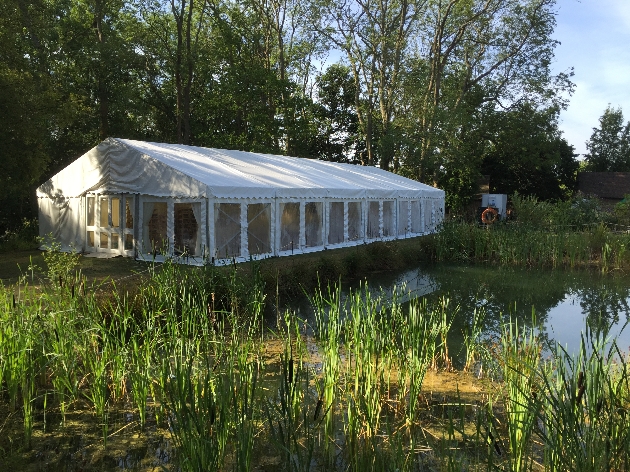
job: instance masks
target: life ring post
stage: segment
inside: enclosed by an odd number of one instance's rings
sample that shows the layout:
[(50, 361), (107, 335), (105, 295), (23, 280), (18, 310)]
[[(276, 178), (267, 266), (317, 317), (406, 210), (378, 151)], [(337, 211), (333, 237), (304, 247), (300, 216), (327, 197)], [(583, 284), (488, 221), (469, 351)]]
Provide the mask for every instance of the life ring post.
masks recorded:
[(486, 225), (490, 225), (495, 223), (498, 219), (499, 218), (498, 211), (494, 208), (489, 206), (482, 212), (481, 217), (481, 222)]

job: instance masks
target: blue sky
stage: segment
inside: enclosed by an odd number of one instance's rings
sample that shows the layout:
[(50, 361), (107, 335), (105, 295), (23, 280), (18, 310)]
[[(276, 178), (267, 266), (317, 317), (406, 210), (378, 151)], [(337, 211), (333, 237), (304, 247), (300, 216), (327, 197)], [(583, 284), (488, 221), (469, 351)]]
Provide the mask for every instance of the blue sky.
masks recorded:
[(573, 79), (576, 87), (567, 110), (560, 114), (560, 127), (567, 141), (576, 148), (576, 152), (582, 154), (586, 153), (585, 142), (591, 137), (593, 127), (599, 126), (598, 120), (608, 105), (623, 108), (625, 122), (630, 121), (630, 0), (557, 0), (557, 24), (554, 37), (562, 43), (556, 47), (554, 71), (559, 72), (574, 67), (575, 75)]

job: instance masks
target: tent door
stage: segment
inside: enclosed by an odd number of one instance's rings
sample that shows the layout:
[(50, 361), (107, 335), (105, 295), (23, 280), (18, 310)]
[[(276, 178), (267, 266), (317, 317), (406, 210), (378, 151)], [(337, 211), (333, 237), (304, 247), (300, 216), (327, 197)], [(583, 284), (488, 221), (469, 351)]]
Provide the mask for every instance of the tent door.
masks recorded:
[(91, 252), (99, 252), (117, 254), (133, 255), (134, 242), (133, 237), (133, 196), (113, 195), (86, 195), (87, 216), (86, 221), (86, 242), (87, 250)]

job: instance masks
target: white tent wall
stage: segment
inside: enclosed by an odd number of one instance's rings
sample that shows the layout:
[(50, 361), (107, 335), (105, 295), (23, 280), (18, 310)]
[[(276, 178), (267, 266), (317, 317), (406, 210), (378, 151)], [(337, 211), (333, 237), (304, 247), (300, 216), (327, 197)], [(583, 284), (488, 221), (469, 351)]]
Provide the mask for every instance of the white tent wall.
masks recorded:
[[(190, 263), (239, 261), (323, 250), (381, 240), (412, 237), (435, 231), (444, 216), (444, 192), (440, 190), (376, 168), (280, 156), (177, 145), (149, 143), (110, 138), (89, 151), (52, 178), (38, 189), (41, 236), (50, 233), (68, 250), (72, 247), (89, 252), (106, 252), (162, 261), (165, 257), (183, 257)], [(93, 198), (91, 207), (86, 209), (88, 198)]]
[(61, 243), (62, 250), (67, 251), (76, 250), (80, 251), (83, 250), (84, 244), (85, 225), (83, 198), (53, 198), (43, 197), (38, 199), (39, 233), (41, 237), (46, 238), (51, 235), (54, 240)]

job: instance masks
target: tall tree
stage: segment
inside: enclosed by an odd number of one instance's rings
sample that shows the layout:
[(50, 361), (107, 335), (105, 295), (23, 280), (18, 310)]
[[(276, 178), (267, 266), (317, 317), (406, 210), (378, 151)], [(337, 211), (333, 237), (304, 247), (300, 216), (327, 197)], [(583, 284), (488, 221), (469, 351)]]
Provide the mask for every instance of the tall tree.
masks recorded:
[(604, 113), (599, 119), (600, 127), (594, 128), (590, 139), (586, 142), (586, 146), (589, 152), (585, 156), (587, 170), (595, 172), (626, 172), (630, 171), (630, 121), (624, 125), (622, 109), (608, 106)]
[[(559, 99), (555, 89), (571, 87), (564, 74), (557, 78), (552, 76), (549, 68), (556, 43), (551, 36), (555, 25), (554, 0), (437, 0), (433, 2), (421, 26), (421, 41), (416, 57), (416, 66), (424, 71), (424, 83), (420, 90), (420, 106), (418, 110), (421, 139), (419, 161), (413, 164), (418, 179), (431, 179), (431, 175), (425, 175), (425, 170), (439, 168), (431, 162), (436, 156), (435, 152), (444, 146), (444, 142), (436, 139), (440, 135), (448, 137), (448, 128), (455, 132), (462, 126), (460, 108), (472, 107), (473, 111), (491, 102), (492, 107), (508, 108), (521, 101), (538, 102)], [(463, 116), (471, 115), (464, 110)]]
[(562, 137), (557, 122), (559, 112), (558, 108), (538, 109), (530, 103), (523, 103), (508, 112), (497, 112), (493, 119), (494, 132), (489, 137), (489, 146), (481, 168), (482, 173), (490, 175), (491, 192), (512, 194), (516, 192), (522, 195), (532, 195), (544, 200), (565, 198), (574, 190), (577, 170), (579, 165), (573, 148)]
[(378, 156), (373, 140), (376, 126), (375, 117), (378, 121), (381, 136), (388, 136), (392, 125), (399, 96), (404, 58), (416, 20), (428, 2), (427, 0), (349, 0), (343, 2), (329, 1), (323, 2), (322, 24), (319, 29), (339, 49), (343, 52), (350, 66), (355, 83), (355, 107), (360, 126), (365, 140), (365, 155), (361, 162), (366, 165), (373, 165), (378, 162), (382, 168), (388, 169), (393, 160), (393, 151), (390, 146), (384, 146)]

